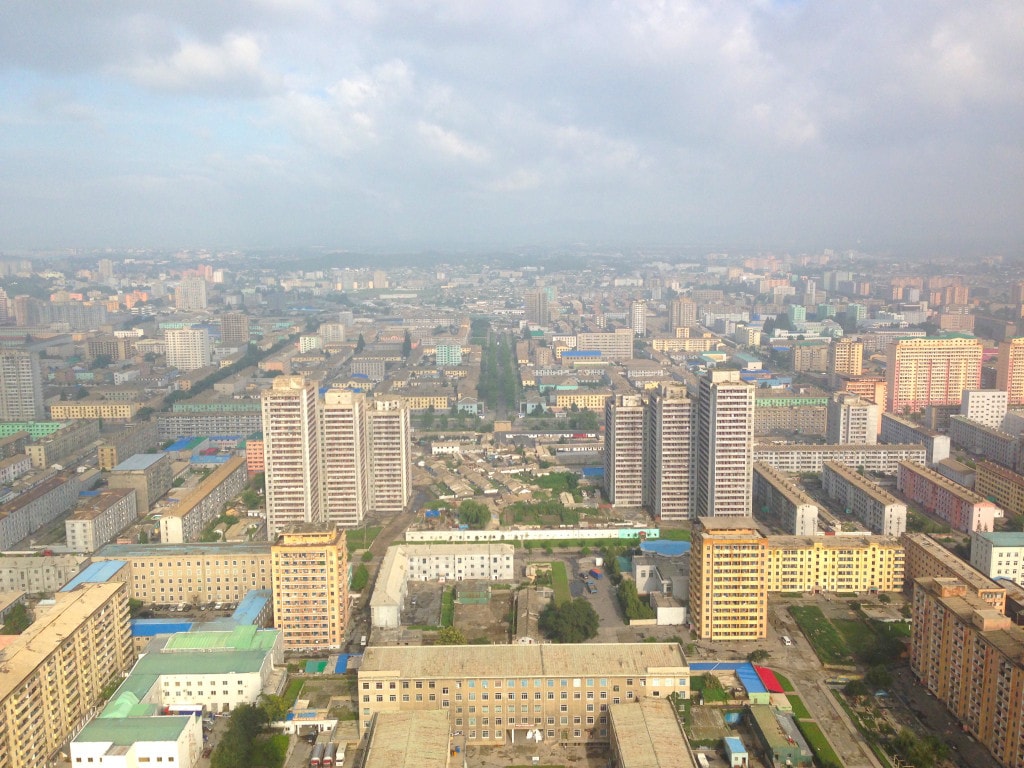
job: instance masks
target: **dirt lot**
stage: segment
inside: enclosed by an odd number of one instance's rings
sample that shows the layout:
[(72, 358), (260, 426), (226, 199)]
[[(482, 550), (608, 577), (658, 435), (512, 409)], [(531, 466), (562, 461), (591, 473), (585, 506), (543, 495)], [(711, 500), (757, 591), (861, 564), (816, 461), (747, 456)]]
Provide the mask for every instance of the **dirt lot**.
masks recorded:
[(464, 605), (455, 603), (455, 626), (461, 630), (470, 642), (484, 637), (494, 643), (509, 643), (510, 618), (512, 609), (512, 590), (492, 590), (489, 604), (474, 604)]

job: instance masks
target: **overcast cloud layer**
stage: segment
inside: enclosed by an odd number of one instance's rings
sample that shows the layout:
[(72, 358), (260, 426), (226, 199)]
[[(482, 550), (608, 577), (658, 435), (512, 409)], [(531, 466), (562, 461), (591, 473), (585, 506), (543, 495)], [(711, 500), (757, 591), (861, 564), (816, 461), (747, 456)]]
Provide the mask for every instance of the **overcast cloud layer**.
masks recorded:
[(1024, 230), (1024, 3), (926, 0), (620, 2), (331, 0), (78, 0), (66, 3), (6, 0), (0, 14), (0, 248), (324, 245), (334, 247), (404, 248), (568, 243), (747, 245), (768, 248), (831, 246), (1020, 255)]

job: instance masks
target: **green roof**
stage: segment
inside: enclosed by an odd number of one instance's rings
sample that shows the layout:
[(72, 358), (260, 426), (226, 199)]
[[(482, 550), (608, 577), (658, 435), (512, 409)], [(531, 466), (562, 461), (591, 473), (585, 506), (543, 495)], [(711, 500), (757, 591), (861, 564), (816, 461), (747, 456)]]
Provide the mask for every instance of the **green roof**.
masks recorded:
[(75, 737), (75, 741), (84, 742), (109, 742), (118, 746), (129, 746), (137, 742), (175, 741), (189, 724), (191, 716), (175, 716), (115, 718), (97, 718), (84, 727), (82, 731)]
[(152, 653), (144, 655), (133, 670), (132, 677), (137, 674), (154, 676), (170, 675), (234, 673), (249, 673), (261, 671), (267, 652), (259, 650), (246, 650), (244, 651), (226, 651), (213, 653), (202, 651), (187, 651), (167, 653)]
[(279, 633), (273, 630), (260, 630), (255, 626), (239, 626), (231, 631), (203, 631), (179, 633), (170, 636), (164, 647), (164, 652), (174, 652), (186, 650), (224, 650), (247, 651), (253, 650), (268, 651), (273, 648)]

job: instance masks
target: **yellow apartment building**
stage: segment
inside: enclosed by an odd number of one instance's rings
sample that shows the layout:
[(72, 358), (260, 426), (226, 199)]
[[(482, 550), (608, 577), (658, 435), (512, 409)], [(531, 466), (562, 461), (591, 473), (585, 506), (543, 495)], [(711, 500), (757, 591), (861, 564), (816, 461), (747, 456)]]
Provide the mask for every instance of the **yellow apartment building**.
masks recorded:
[(87, 722), (105, 686), (125, 673), (135, 662), (129, 620), (128, 591), (122, 582), (83, 584), (71, 591), (56, 593), (56, 604), (40, 613), (33, 624), (4, 649), (0, 671), (0, 768), (33, 768), (51, 763), (67, 740)]
[(50, 406), (50, 418), (58, 421), (80, 419), (131, 420), (144, 404), (140, 402), (124, 402), (86, 399), (77, 402), (56, 403)]
[(347, 620), (348, 578), (347, 548), (344, 533), (333, 526), (311, 523), (294, 525), (282, 532), (271, 549), (275, 628), (282, 631), (285, 650), (323, 650), (340, 648), (344, 644)]
[(956, 579), (923, 578), (916, 581), (912, 606), (911, 667), (924, 686), (944, 704), (968, 732), (989, 750), (997, 762), (1009, 768), (1024, 765), (1024, 672), (1024, 629), (973, 593), (971, 589)]
[(1024, 514), (1024, 476), (995, 463), (981, 460), (977, 465), (975, 485), (975, 492), (981, 496), (994, 501), (999, 507), (1011, 514), (1017, 515)]
[(1005, 611), (1006, 601), (1006, 589), (983, 573), (956, 555), (926, 533), (905, 532), (900, 539), (905, 551), (905, 591), (912, 592), (916, 580), (927, 577), (944, 578), (955, 578), (967, 586), (971, 593), (978, 596), (989, 605), (1001, 613)]

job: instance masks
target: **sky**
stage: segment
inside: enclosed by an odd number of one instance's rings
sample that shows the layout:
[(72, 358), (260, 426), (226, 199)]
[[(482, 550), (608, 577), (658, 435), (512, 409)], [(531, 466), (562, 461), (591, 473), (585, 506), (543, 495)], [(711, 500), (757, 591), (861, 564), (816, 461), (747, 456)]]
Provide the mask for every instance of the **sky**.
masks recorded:
[(0, 249), (237, 247), (424, 248), (502, 248), (567, 244), (779, 249), (854, 248), (920, 255), (1024, 254), (1024, 3), (951, 0), (675, 0), (387, 0), (78, 0), (63, 3), (5, 0), (0, 16)]

